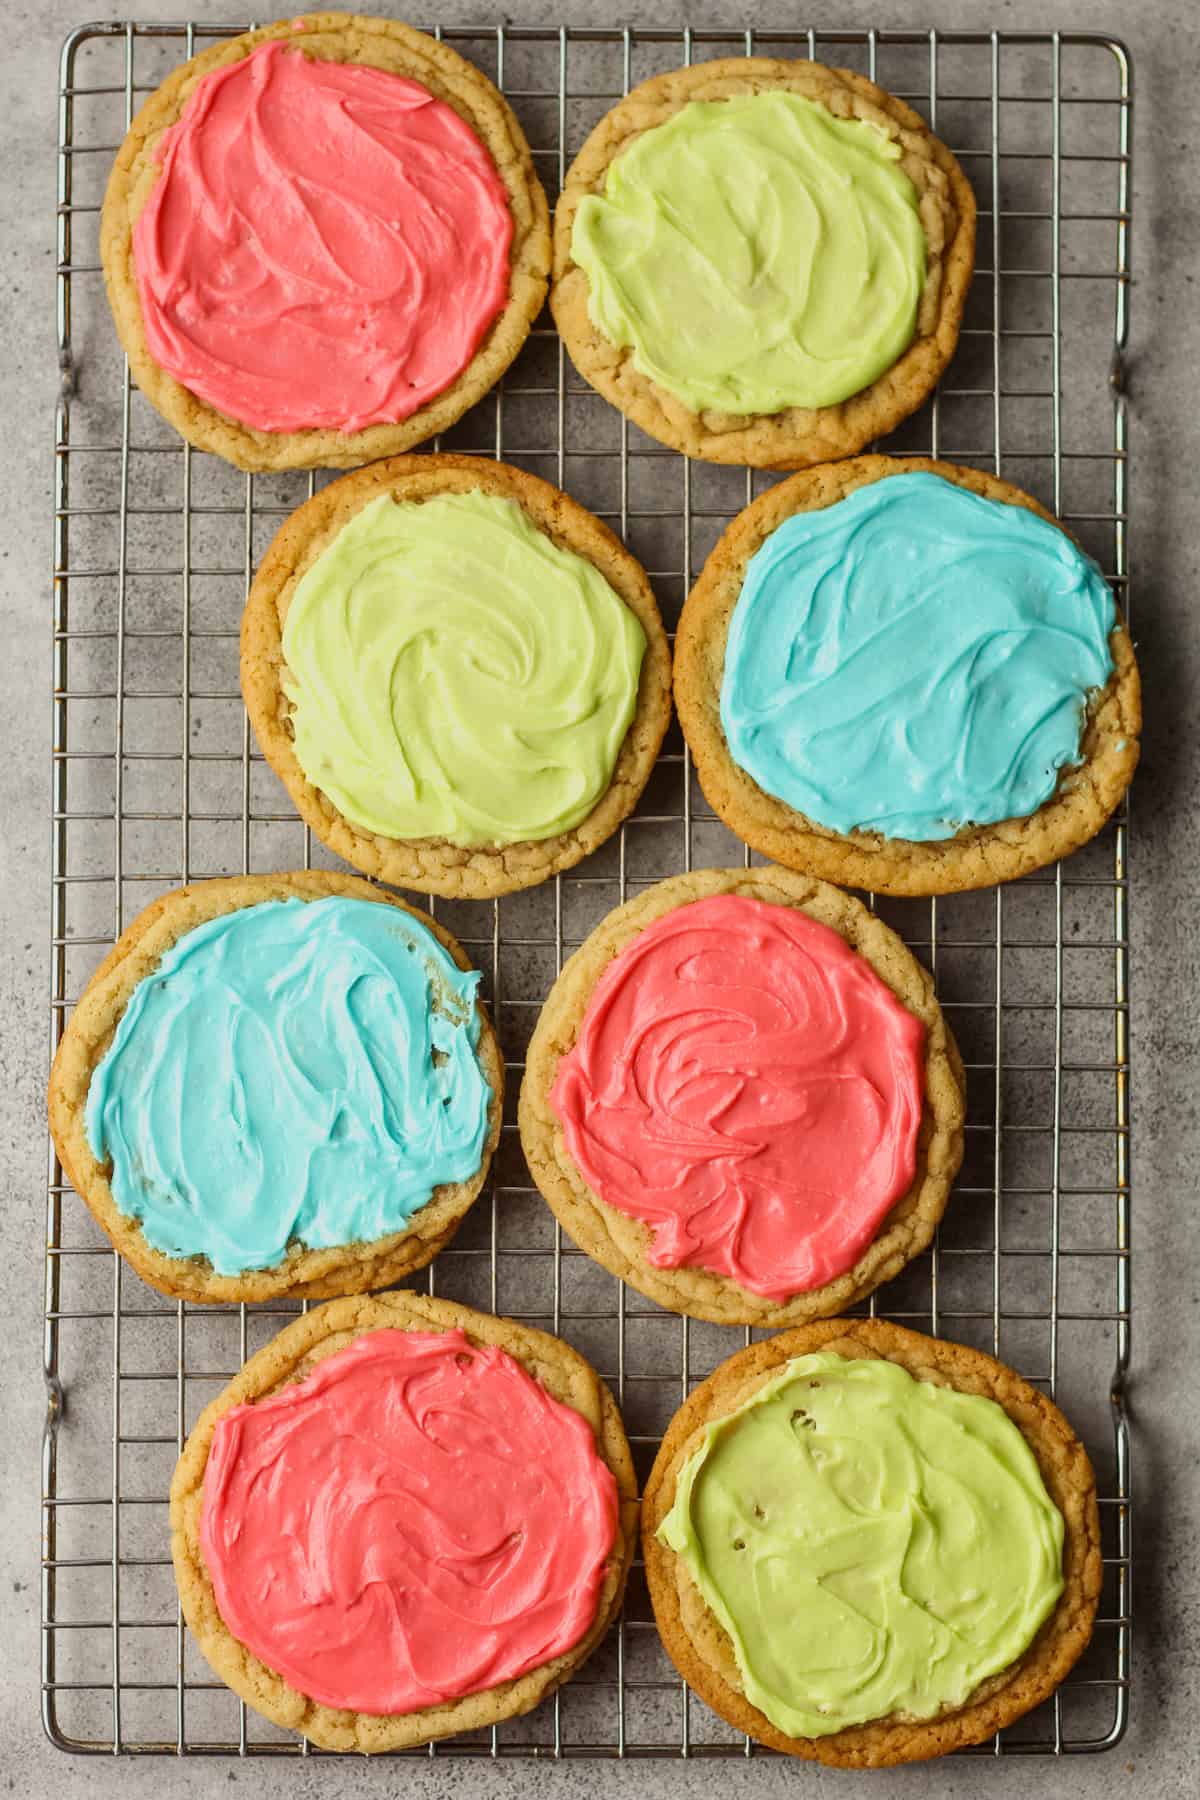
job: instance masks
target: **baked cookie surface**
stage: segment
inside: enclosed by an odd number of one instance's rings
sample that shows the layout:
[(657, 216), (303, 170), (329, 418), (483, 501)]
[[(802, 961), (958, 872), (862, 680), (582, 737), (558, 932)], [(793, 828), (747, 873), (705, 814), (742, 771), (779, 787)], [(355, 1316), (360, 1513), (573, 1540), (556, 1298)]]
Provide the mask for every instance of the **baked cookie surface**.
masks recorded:
[[(418, 1294), (396, 1293), (335, 1301), (297, 1320), (257, 1354), (201, 1416), (180, 1459), (171, 1488), (172, 1553), (184, 1615), (208, 1662), (233, 1691), (264, 1716), (326, 1749), (372, 1753), (417, 1745), (526, 1713), (562, 1683), (597, 1646), (618, 1611), (637, 1532), (636, 1480), (620, 1415), (604, 1383), (571, 1347), (538, 1330)], [(236, 1637), (219, 1610), (218, 1589), (242, 1570), (236, 1527), (241, 1486), (287, 1439), (298, 1487), (337, 1488), (338, 1531), (325, 1533), (319, 1505), (297, 1514), (296, 1531), (256, 1546), (275, 1579), (270, 1601), (247, 1628), (274, 1640), (283, 1660), (299, 1657), (317, 1685), (376, 1687), (393, 1675), (402, 1687), (441, 1686), (446, 1695), (403, 1711), (374, 1712), (311, 1698)], [(517, 1648), (532, 1605), (549, 1641), (572, 1639), (543, 1661)], [(338, 1581), (295, 1610), (291, 1593), (277, 1588), (321, 1571)], [(539, 1505), (537, 1542), (526, 1543), (511, 1507)], [(331, 1445), (321, 1419), (322, 1402), (335, 1405), (346, 1430)], [(528, 1482), (533, 1430), (538, 1433), (542, 1502)], [(443, 1553), (429, 1562), (418, 1541), (431, 1530), (445, 1535)], [(490, 1679), (486, 1670), (529, 1661), (533, 1663), (509, 1679)], [(451, 1632), (438, 1624), (455, 1605), (468, 1607)], [(277, 1483), (268, 1507), (290, 1506), (290, 1489)], [(372, 1594), (394, 1593), (394, 1610), (375, 1610)], [(522, 1578), (530, 1557), (540, 1557), (540, 1580)], [(302, 1629), (307, 1607), (319, 1614), (319, 1632)], [(419, 1668), (404, 1667), (404, 1646), (419, 1651)], [(380, 1396), (375, 1419), (368, 1424), (370, 1388)], [(512, 1540), (498, 1556), (493, 1526)], [(485, 1418), (496, 1394), (512, 1403)], [(417, 1334), (406, 1344), (388, 1345), (396, 1334)]]
[[(1101, 1590), (1102, 1562), (1094, 1477), (1085, 1451), (1057, 1407), (1008, 1368), (980, 1352), (876, 1320), (838, 1319), (803, 1326), (734, 1355), (696, 1389), (672, 1421), (643, 1493), (643, 1549), (656, 1622), (673, 1662), (695, 1691), (728, 1722), (773, 1749), (840, 1767), (877, 1767), (925, 1759), (982, 1741), (1049, 1697), (1079, 1657), (1090, 1636)], [(1040, 1576), (1038, 1610), (1044, 1619), (1025, 1648), (1011, 1663), (979, 1682), (963, 1701), (921, 1718), (898, 1712), (815, 1736), (789, 1736), (751, 1702), (731, 1637), (702, 1596), (684, 1558), (662, 1540), (689, 1463), (704, 1447), (712, 1425), (754, 1402), (794, 1364), (819, 1389), (822, 1361), (829, 1356), (849, 1361), (880, 1360), (907, 1372), (915, 1381), (995, 1403), (1020, 1435), (1046, 1496), (1061, 1519), (1061, 1550), (1053, 1539), (1022, 1545), (1033, 1565), (1054, 1563), (1058, 1577), (1049, 1587)], [(886, 1425), (877, 1438), (882, 1465), (900, 1480), (882, 1479), (855, 1528), (872, 1527), (876, 1553), (888, 1506), (912, 1471), (886, 1464)], [(817, 1481), (826, 1451), (821, 1396), (813, 1393), (811, 1415), (792, 1417), (802, 1456), (814, 1458)], [(958, 1605), (970, 1630), (978, 1628), (980, 1595), (957, 1593), (953, 1580), (932, 1601), (933, 1628)], [(951, 1566), (962, 1574), (961, 1552), (922, 1568), (930, 1546), (917, 1543), (908, 1579), (922, 1587), (927, 1573), (935, 1586)], [(932, 1520), (934, 1541), (950, 1544), (965, 1521), (956, 1519), (956, 1501), (968, 1505), (953, 1487), (942, 1497), (948, 1512)], [(772, 1499), (760, 1495), (741, 1537), (772, 1525)], [(753, 1626), (753, 1606), (739, 1605), (739, 1625)], [(842, 1494), (852, 1494), (851, 1464), (844, 1464)], [(1015, 1453), (1008, 1467), (1027, 1485)], [(837, 1578), (826, 1574), (830, 1593), (843, 1593)], [(797, 1540), (793, 1546), (804, 1560), (808, 1547)], [(965, 1414), (950, 1430), (972, 1424)], [(999, 1443), (1000, 1468), (1008, 1461)]]
[[(48, 1114), (63, 1169), (113, 1244), (143, 1279), (162, 1293), (200, 1303), (324, 1297), (386, 1286), (428, 1263), (452, 1237), (483, 1185), (501, 1127), (504, 1064), (463, 950), (444, 928), (406, 903), (353, 876), (314, 871), (214, 879), (170, 892), (135, 919), (88, 984), (63, 1034), (51, 1073)], [(431, 962), (426, 989), (445, 1021), (429, 1020), (432, 1073), (418, 1067), (420, 1032), (409, 1034), (391, 1005), (392, 980), (369, 933), (348, 948), (340, 992), (330, 995), (319, 979), (335, 927), (324, 918), (315, 936), (293, 920), (285, 986), (273, 985), (264, 964), (278, 953), (270, 944), (247, 949), (260, 969), (221, 965), (222, 992), (214, 998), (203, 977), (172, 998), (171, 983), (189, 982), (186, 965), (158, 984), (154, 974), (183, 950), (194, 958), (221, 949), (216, 936), (249, 910), (289, 903), (378, 906), (382, 925), (396, 913), (407, 922), (394, 947), (406, 981), (414, 965), (402, 953), (429, 943), (464, 980), (453, 995)], [(123, 1049), (125, 1075), (109, 1076), (108, 1054), (134, 1006), (142, 1009)], [(197, 1159), (211, 1152), (219, 1210), (208, 1217)], [(423, 1172), (453, 1166), (463, 1177), (429, 1186)], [(188, 1090), (202, 1115), (187, 1123)], [(92, 1091), (100, 1070), (111, 1092)]]
[[(135, 380), (154, 406), (190, 442), (248, 470), (354, 466), (407, 448), (446, 429), (492, 387), (517, 355), (545, 299), (550, 251), (548, 208), (523, 132), (508, 104), (484, 75), (447, 46), (395, 20), (328, 11), (282, 21), (206, 49), (174, 72), (140, 109), (121, 147), (108, 185), (101, 223), (101, 253), (112, 313)], [(431, 294), (432, 318), (412, 304), (413, 279)], [(320, 112), (310, 132), (296, 129), (297, 112)], [(409, 242), (402, 223), (419, 212), (419, 227)], [(237, 123), (242, 113), (261, 119), (253, 133)], [(174, 201), (161, 186), (168, 178), (181, 190)], [(268, 159), (251, 178), (247, 157)]]
[[(925, 400), (954, 352), (974, 260), (975, 202), (958, 162), (909, 107), (856, 73), (804, 61), (729, 58), (674, 71), (643, 82), (600, 121), (572, 165), (555, 212), (552, 309), (565, 345), (581, 374), (641, 429), (675, 449), (702, 460), (787, 470), (852, 454), (902, 421)], [(870, 140), (886, 146), (875, 181), (899, 178), (907, 188), (904, 206), (892, 195), (889, 230), (879, 232), (879, 254), (842, 278), (852, 301), (815, 295), (810, 318), (780, 318), (770, 334), (777, 359), (808, 332), (815, 341), (805, 377), (815, 398), (787, 405), (788, 380), (755, 396), (772, 400), (768, 411), (733, 405), (733, 396), (756, 386), (736, 369), (746, 347), (761, 342), (763, 293), (796, 295), (810, 286), (799, 269), (782, 269), (776, 286), (747, 277), (727, 297), (740, 322), (728, 378), (693, 388), (687, 377), (666, 375), (615, 321), (618, 307), (593, 289), (572, 247), (588, 262), (611, 239), (614, 293), (627, 292), (645, 252), (645, 194), (628, 203), (640, 226), (627, 243), (614, 235), (615, 219), (593, 232), (587, 209), (620, 203), (622, 161), (633, 153), (628, 180), (647, 157), (646, 135), (665, 127), (677, 134), (685, 107), (709, 105), (714, 121), (723, 102), (738, 108), (757, 96), (792, 96), (815, 109), (819, 136), (841, 138), (848, 153), (861, 159)], [(740, 147), (731, 116), (715, 128), (709, 163), (680, 179), (687, 206), (666, 208), (679, 239), (663, 267), (697, 265), (674, 298), (681, 321), (701, 308), (696, 363), (720, 338), (721, 308), (714, 302), (710, 321), (701, 296), (713, 248), (724, 244), (730, 266), (757, 273), (770, 254), (769, 220), (757, 226), (749, 180), (739, 180), (739, 155), (752, 151), (753, 135)], [(905, 292), (909, 328), (902, 328), (893, 301), (888, 319), (855, 319), (855, 337), (875, 342), (858, 392), (851, 377), (828, 391), (843, 397), (825, 402), (820, 371), (838, 360), (832, 345), (848, 308), (872, 290), (885, 263)], [(822, 243), (834, 240), (848, 201), (842, 191), (805, 196), (797, 218), (823, 217)], [(843, 246), (852, 259), (860, 253), (859, 239), (883, 202), (877, 193)], [(825, 167), (831, 144), (799, 152), (810, 178)], [(777, 159), (790, 121), (780, 119), (761, 135)], [(726, 205), (713, 222), (697, 215), (717, 189)], [(788, 192), (760, 173), (756, 178), (781, 207)], [(924, 269), (897, 242), (915, 232)], [(773, 253), (794, 256), (798, 229)], [(597, 310), (615, 314), (606, 321), (620, 343), (597, 323)], [(666, 358), (675, 358), (666, 330), (659, 334)]]
[[(718, 541), (685, 605), (676, 637), (674, 683), (677, 708), (705, 796), (724, 822), (755, 849), (789, 866), (850, 886), (901, 895), (944, 893), (987, 886), (1029, 873), (1070, 853), (1096, 835), (1119, 803), (1136, 768), (1141, 717), (1140, 683), (1132, 643), (1118, 608), (1106, 644), (1112, 670), (1087, 695), (1076, 760), (1049, 772), (1050, 796), (1028, 814), (921, 840), (819, 824), (764, 787), (733, 757), (725, 726), (726, 665), (733, 621), (753, 558), (767, 551), (792, 521), (833, 508), (879, 483), (906, 476), (932, 477), (985, 501), (1031, 514), (1062, 533), (1072, 563), (1100, 577), (1049, 513), (1023, 492), (984, 473), (926, 459), (870, 456), (800, 473), (768, 491), (738, 516)], [(872, 681), (904, 681), (920, 670), (920, 640), (906, 657), (907, 670), (881, 670), (881, 652), (866, 644), (850, 698), (860, 694), (863, 709), (871, 705)], [(893, 563), (898, 600), (908, 606), (924, 579), (919, 552), (909, 568), (898, 553)], [(915, 716), (887, 713), (887, 729), (906, 732), (904, 750), (920, 765), (921, 705)], [(933, 662), (950, 638), (933, 621), (925, 634)], [(966, 547), (957, 578), (969, 585), (972, 554), (985, 555), (982, 538), (978, 552)], [(980, 739), (987, 747), (1007, 730), (1000, 713)], [(1011, 689), (1019, 701), (1021, 688), (1001, 669), (996, 691)], [(830, 777), (840, 775), (842, 760), (830, 757)], [(1043, 582), (1048, 609), (1054, 601), (1054, 585)], [(812, 716), (796, 714), (803, 735)], [(990, 674), (976, 685), (986, 699)], [(1030, 676), (1037, 676), (1037, 655), (1031, 655)], [(979, 654), (992, 654), (981, 638)], [(861, 745), (874, 742), (864, 730)], [(980, 569), (990, 582), (995, 570)]]
[[(284, 524), (260, 566), (244, 611), (241, 643), (242, 690), (258, 742), (302, 817), (331, 849), (364, 872), (398, 885), (453, 897), (486, 898), (534, 885), (577, 862), (609, 837), (633, 809), (654, 765), (670, 716), (670, 654), (656, 603), (641, 566), (599, 520), (558, 490), (520, 470), (480, 457), (442, 455), (388, 459), (323, 488)], [(404, 518), (429, 507), (433, 515), (459, 509), (422, 565)], [(377, 529), (389, 530), (388, 545), (328, 572), (359, 532)], [(546, 564), (546, 594), (523, 589), (513, 569)], [(303, 671), (288, 668), (289, 634), (307, 656)], [(303, 641), (294, 611), (298, 595), (307, 612)], [(338, 625), (336, 638), (322, 637), (322, 616)], [(339, 665), (350, 672), (343, 694), (333, 678)], [(406, 835), (388, 835), (376, 827), (394, 821)], [(321, 732), (308, 731), (324, 707)]]
[[(602, 1266), (668, 1309), (719, 1323), (774, 1327), (829, 1315), (865, 1296), (927, 1246), (943, 1212), (962, 1157), (964, 1102), (962, 1064), (927, 975), (894, 933), (851, 896), (785, 869), (700, 870), (661, 882), (609, 915), (570, 959), (545, 1003), (529, 1047), (518, 1109), (522, 1144), (534, 1181), (570, 1237)], [(900, 1162), (860, 1156), (857, 1137), (864, 1124), (853, 1097), (844, 1111), (829, 1096), (864, 1077), (868, 1064), (823, 1065), (828, 1046), (852, 1035), (834, 1020), (842, 995), (834, 988), (794, 997), (787, 991), (788, 962), (809, 955), (808, 946), (770, 943), (772, 910), (791, 908), (835, 934), (867, 965), (858, 974), (868, 985), (877, 976), (884, 1003), (870, 1037), (896, 1029), (884, 1012), (915, 1026), (913, 1051), (892, 1044), (885, 1058), (897, 1067), (912, 1053), (918, 1117), (912, 1119), (910, 1177), (886, 1212), (870, 1209), (868, 1196)], [(725, 898), (763, 906), (764, 950), (753, 994), (727, 992), (718, 928), (710, 951), (689, 941), (679, 953), (707, 984), (675, 1002), (654, 990), (645, 1019), (598, 1039), (613, 1077), (575, 1103), (604, 1184), (623, 1171), (625, 1211), (613, 1187), (607, 1203), (590, 1183), (569, 1148), (558, 1086), (598, 1008), (623, 1004), (597, 990), (616, 959), (649, 942), (643, 934), (667, 921)], [(789, 1158), (779, 1146), (801, 1144), (809, 1107), (831, 1143), (844, 1133), (847, 1159), (864, 1188), (848, 1221), (823, 1195), (824, 1161), (810, 1193), (803, 1183), (787, 1186)], [(752, 1213), (795, 1206), (807, 1229), (796, 1236), (807, 1267), (789, 1294), (762, 1273), (790, 1247), (786, 1222), (756, 1242)], [(766, 1049), (738, 1050), (759, 1029)], [(682, 1212), (671, 1204), (672, 1188), (689, 1198)], [(639, 965), (627, 986), (632, 993), (647, 972)], [(898, 1088), (892, 1098), (899, 1116), (905, 1103)], [(625, 1137), (622, 1114), (635, 1122)]]

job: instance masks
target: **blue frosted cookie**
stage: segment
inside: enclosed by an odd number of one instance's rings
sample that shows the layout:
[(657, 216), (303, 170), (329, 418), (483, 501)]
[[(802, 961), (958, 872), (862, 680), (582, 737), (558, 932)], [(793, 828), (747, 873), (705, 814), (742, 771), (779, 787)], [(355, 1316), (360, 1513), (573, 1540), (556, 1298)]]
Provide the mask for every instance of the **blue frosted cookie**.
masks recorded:
[(328, 872), (212, 880), (167, 894), (136, 920), (89, 983), (61, 1041), (50, 1083), (50, 1123), (64, 1169), (116, 1247), (148, 1282), (166, 1293), (198, 1301), (262, 1300), (285, 1293), (319, 1298), (383, 1287), (427, 1263), (449, 1238), (482, 1186), (499, 1131), (503, 1078), (502, 1059), (477, 993), (480, 979), (453, 938), (430, 918), (364, 881)]
[(1141, 694), (1132, 646), (1114, 597), (1099, 568), (1052, 517), (1021, 491), (979, 472), (931, 461), (874, 456), (813, 469), (779, 484), (739, 515), (715, 547), (684, 609), (676, 644), (675, 699), (706, 797), (726, 823), (753, 847), (785, 864), (848, 885), (901, 894), (937, 893), (990, 885), (1055, 861), (1095, 835), (1123, 796), (1137, 762)]

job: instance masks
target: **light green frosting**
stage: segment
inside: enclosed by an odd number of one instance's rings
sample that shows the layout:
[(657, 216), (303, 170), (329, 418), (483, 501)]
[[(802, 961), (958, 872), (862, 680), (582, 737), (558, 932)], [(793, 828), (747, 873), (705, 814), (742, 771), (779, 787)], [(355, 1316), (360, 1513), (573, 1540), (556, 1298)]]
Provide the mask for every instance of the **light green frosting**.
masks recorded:
[(896, 1364), (817, 1353), (795, 1359), (737, 1410), (706, 1428), (703, 1444), (678, 1475), (674, 1505), (657, 1533), (682, 1559), (707, 1604), (729, 1634), (748, 1699), (790, 1737), (819, 1737), (896, 1713), (920, 1720), (965, 1703), (979, 1683), (1009, 1666), (1024, 1652), (1062, 1593), (1063, 1518), (1047, 1493), (1031, 1449), (1001, 1407), (988, 1399), (917, 1381)]
[(415, 503), (380, 496), (349, 520), (295, 587), (283, 629), (284, 688), (292, 704), (295, 751), (303, 772), (357, 827), (398, 839), (438, 837), (471, 847), (549, 838), (581, 823), (607, 788), (635, 707), (646, 638), (640, 623), (591, 562), (554, 544), (511, 500), (476, 490)]
[(603, 194), (584, 196), (573, 224), (571, 256), (588, 277), (591, 322), (612, 344), (632, 348), (636, 368), (695, 412), (771, 414), (792, 406), (815, 408), (838, 403), (868, 386), (895, 362), (912, 341), (926, 270), (926, 246), (915, 189), (899, 166), (900, 148), (873, 123), (836, 118), (822, 106), (791, 92), (775, 91), (712, 102), (691, 102), (661, 125), (641, 133), (609, 166)]

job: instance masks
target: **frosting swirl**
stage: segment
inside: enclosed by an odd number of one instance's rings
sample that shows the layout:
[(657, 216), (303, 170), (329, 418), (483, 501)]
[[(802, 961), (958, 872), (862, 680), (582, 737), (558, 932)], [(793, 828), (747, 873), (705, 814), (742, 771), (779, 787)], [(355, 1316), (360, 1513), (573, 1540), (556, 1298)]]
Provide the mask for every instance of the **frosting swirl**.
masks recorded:
[(480, 1169), (492, 1092), (477, 1059), (479, 973), (462, 971), (421, 921), (387, 904), (336, 896), (314, 901), (271, 901), (221, 915), (182, 935), (134, 990), (89, 1085), (85, 1113), (86, 1140), (99, 1161), (111, 1158), (110, 1190), (120, 1212), (139, 1221), (149, 1245), (172, 1257), (205, 1257), (220, 1275), (278, 1265), (294, 1242), (316, 1249), (370, 1241), (402, 1230), (439, 1186), (469, 1180)]
[(900, 148), (877, 125), (834, 117), (824, 106), (791, 92), (778, 90), (686, 105), (662, 124), (643, 131), (609, 164), (603, 193), (583, 196), (574, 221), (570, 255), (588, 278), (588, 312), (595, 327), (614, 345), (632, 347), (634, 367), (697, 413), (772, 414), (789, 407), (830, 407), (863, 389), (897, 361), (913, 339), (926, 271), (926, 243), (913, 184), (899, 166)]
[(852, 1267), (914, 1178), (917, 1134), (922, 1110), (924, 1028), (839, 934), (797, 909), (723, 894), (680, 907), (650, 924), (608, 964), (586, 1007), (573, 1048), (560, 1060), (550, 1099), (571, 1157), (601, 1201), (652, 1228), (647, 1260), (658, 1268), (700, 1266), (774, 1301), (821, 1286)]
[(824, 509), (796, 513), (771, 533), (749, 562), (728, 631), (720, 700), (721, 722), (732, 758), (764, 789), (816, 823), (836, 831), (874, 830), (890, 838), (924, 841), (950, 837), (963, 827), (1030, 816), (1054, 793), (1060, 769), (1078, 763), (1088, 695), (1106, 684), (1113, 667), (1108, 638), (1116, 620), (1112, 595), (1097, 567), (1060, 528), (1022, 506), (985, 499), (935, 474), (914, 471), (871, 482)]
[(282, 433), (322, 428), (345, 432), (405, 419), (453, 383), (508, 300), (512, 222), (506, 189), (485, 147), (458, 114), (419, 83), (373, 67), (308, 56), (275, 40), (202, 77), (157, 151), (163, 168), (133, 229), (134, 261), (147, 347), (159, 366), (218, 411), (257, 430)]
[(635, 709), (646, 634), (592, 562), (554, 544), (510, 499), (476, 490), (399, 503), (386, 493), (353, 516), (296, 585), (285, 618), (282, 645), (296, 756), (307, 779), (328, 795), (351, 824), (396, 839), (436, 837), (462, 845), (493, 845), (548, 838), (579, 825), (605, 792)]
[(223, 1414), (216, 1426), (204, 1476), (201, 1545), (222, 1620), (237, 1639), (301, 1693), (327, 1706), (379, 1715), (406, 1714), (513, 1680), (576, 1646), (594, 1620), (619, 1514), (616, 1484), (583, 1417), (547, 1393), (513, 1357), (454, 1330), (436, 1333), (376, 1330), (321, 1360), (304, 1380)]
[(896, 1713), (920, 1720), (965, 1703), (980, 1683), (1010, 1666), (1026, 1650), (1062, 1593), (1063, 1517), (1047, 1492), (1036, 1459), (1005, 1411), (991, 1399), (914, 1379), (900, 1365), (877, 1359), (850, 1360), (825, 1351), (796, 1358), (735, 1411), (707, 1426), (703, 1443), (678, 1475), (674, 1503), (657, 1536), (680, 1556), (706, 1602), (729, 1634), (747, 1697), (782, 1733), (817, 1738)]

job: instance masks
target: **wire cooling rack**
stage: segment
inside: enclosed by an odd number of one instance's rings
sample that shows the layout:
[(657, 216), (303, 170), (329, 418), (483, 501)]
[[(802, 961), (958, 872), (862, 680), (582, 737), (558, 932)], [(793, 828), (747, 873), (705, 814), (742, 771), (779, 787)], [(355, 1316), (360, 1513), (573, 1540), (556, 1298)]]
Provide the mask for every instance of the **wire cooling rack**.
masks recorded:
[[(192, 878), (324, 861), (255, 750), (238, 694), (236, 632), (248, 578), (278, 524), (322, 477), (245, 477), (180, 443), (132, 388), (105, 309), (97, 250), (98, 209), (112, 155), (139, 100), (183, 57), (245, 24), (81, 26), (61, 54), (58, 171), (58, 400), (53, 599), (51, 1044), (90, 972), (126, 923), (159, 892)], [(1060, 1400), (1085, 1438), (1098, 1470), (1106, 1569), (1093, 1648), (1055, 1699), (974, 1754), (1088, 1752), (1117, 1744), (1129, 1718), (1130, 1452), (1121, 1392), (1129, 1355), (1129, 1144), (1126, 817), (1065, 865), (999, 891), (878, 906), (933, 971), (968, 1067), (967, 1156), (937, 1244), (876, 1298), (881, 1314), (994, 1351)], [(521, 117), (551, 197), (588, 129), (633, 81), (692, 60), (747, 53), (811, 56), (867, 72), (917, 106), (960, 156), (980, 201), (980, 250), (961, 345), (939, 396), (888, 443), (1002, 472), (1054, 508), (1099, 560), (1127, 606), (1126, 422), (1120, 367), (1127, 326), (1131, 103), (1129, 60), (1121, 44), (1093, 36), (526, 29), (512, 26), (439, 33), (502, 85)], [(306, 1755), (310, 1746), (260, 1721), (210, 1676), (181, 1624), (170, 1567), (166, 1496), (174, 1460), (199, 1410), (293, 1310), (285, 1305), (202, 1310), (160, 1299), (116, 1259), (51, 1158), (47, 1213), (42, 1688), (45, 1731), (67, 1751)], [(666, 1315), (572, 1249), (531, 1187), (510, 1111), (489, 1190), (427, 1274), (430, 1291), (534, 1322), (572, 1340), (613, 1383), (644, 1475), (667, 1420), (691, 1387), (749, 1335)], [(649, 568), (669, 626), (717, 533), (770, 478), (689, 463), (646, 439), (577, 379), (545, 319), (504, 381), (443, 442), (506, 458), (562, 485), (612, 524)], [(552, 884), (496, 902), (436, 905), (481, 968), (515, 1089), (536, 1011), (564, 957), (609, 909), (650, 880), (746, 855), (707, 809), (674, 731), (636, 814), (611, 844)], [(637, 1568), (621, 1624), (576, 1680), (530, 1717), (419, 1752), (440, 1757), (712, 1757), (757, 1753), (686, 1693), (660, 1647)]]

